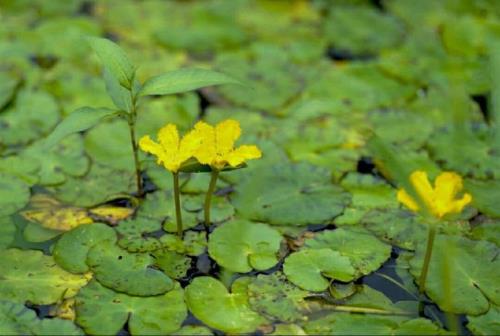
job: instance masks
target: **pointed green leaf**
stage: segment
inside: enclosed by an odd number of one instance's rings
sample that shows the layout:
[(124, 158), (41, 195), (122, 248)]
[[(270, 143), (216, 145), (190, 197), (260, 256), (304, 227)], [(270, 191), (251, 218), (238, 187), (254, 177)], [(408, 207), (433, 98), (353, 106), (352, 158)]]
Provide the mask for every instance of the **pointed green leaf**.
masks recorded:
[(132, 86), (133, 79), (135, 74), (135, 68), (129, 60), (125, 52), (116, 44), (108, 39), (93, 37), (89, 37), (87, 40), (92, 48), (96, 53), (105, 67), (106, 67), (122, 86), (130, 90)]
[(219, 72), (203, 69), (198, 69), (184, 68), (165, 73), (151, 78), (145, 82), (142, 88), (139, 92), (139, 96), (152, 95), (163, 95), (181, 93), (190, 91), (209, 86), (227, 84), (242, 84), (241, 82), (229, 76)]
[(89, 129), (105, 118), (111, 116), (116, 113), (116, 111), (105, 108), (82, 107), (69, 114), (54, 130), (45, 140), (45, 145), (49, 148), (53, 146), (68, 135)]

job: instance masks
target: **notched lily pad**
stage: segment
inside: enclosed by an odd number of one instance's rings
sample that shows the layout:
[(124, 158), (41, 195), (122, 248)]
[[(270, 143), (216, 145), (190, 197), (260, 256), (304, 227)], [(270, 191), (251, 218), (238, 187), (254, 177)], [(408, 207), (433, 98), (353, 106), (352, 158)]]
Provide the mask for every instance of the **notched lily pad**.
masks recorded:
[(239, 220), (235, 220), (221, 225), (216, 228), (209, 237), (208, 251), (211, 257), (221, 266), (234, 272), (245, 273), (253, 269), (260, 270), (265, 270), (274, 266), (278, 261), (278, 253), (282, 239), (278, 231), (265, 224), (255, 223)]
[(92, 247), (87, 256), (87, 264), (94, 273), (97, 280), (103, 285), (119, 292), (124, 292), (131, 295), (144, 296), (159, 295), (173, 289), (174, 283), (171, 279), (162, 272), (151, 267), (154, 263), (153, 258), (146, 254), (132, 254), (108, 241), (104, 241)]
[(83, 331), (71, 321), (58, 318), (53, 318), (39, 319), (37, 316), (35, 311), (27, 308), (22, 304), (5, 301), (0, 301), (0, 334), (5, 335), (83, 335)]
[(88, 275), (76, 275), (69, 273), (58, 266), (54, 261), (53, 257), (44, 255), (42, 252), (31, 250), (7, 249), (0, 252), (0, 297), (6, 300), (23, 303), (29, 301), (35, 304), (52, 304), (64, 298), (68, 298), (74, 296), (82, 286), (86, 285), (89, 279)]
[(163, 236), (162, 226), (161, 222), (157, 220), (140, 217), (137, 217), (125, 220), (120, 222), (116, 229), (119, 238), (118, 243), (119, 246), (131, 252), (147, 252), (154, 251), (162, 247), (162, 243), (159, 237)]
[(237, 185), (235, 194), (232, 198), (232, 202), (240, 216), (248, 219), (266, 222), (278, 225), (293, 225), (297, 226), (324, 223), (330, 221), (341, 213), (345, 205), (349, 203), (349, 195), (339, 187), (331, 183), (328, 171), (308, 164), (282, 164), (260, 167), (256, 169), (248, 169), (241, 182)]
[(230, 293), (223, 284), (214, 278), (204, 276), (195, 278), (186, 288), (186, 302), (191, 312), (200, 320), (209, 326), (227, 333), (249, 333), (253, 332), (260, 326), (267, 323), (266, 319), (261, 316), (249, 307), (247, 292), (247, 286), (250, 279), (246, 278), (239, 278), (233, 284)]
[(187, 316), (187, 310), (183, 298), (183, 291), (178, 284), (172, 284), (173, 288), (170, 292), (161, 295), (146, 297), (138, 297), (116, 292), (101, 285), (97, 281), (93, 280), (79, 292), (76, 298), (76, 321), (89, 335), (116, 335), (128, 322), (128, 329), (132, 335), (160, 335), (171, 334), (181, 327), (182, 323)]
[(355, 271), (348, 257), (343, 256), (337, 251), (326, 248), (321, 249), (304, 249), (298, 252), (293, 253), (286, 258), (283, 269), (289, 281), (302, 288), (311, 291), (322, 291), (328, 288), (331, 280), (340, 280), (346, 282), (352, 280), (355, 275)]
[(64, 269), (72, 273), (85, 273), (89, 271), (89, 267), (86, 263), (87, 255), (90, 249), (95, 245), (103, 241), (116, 242), (116, 234), (114, 230), (105, 224), (97, 223), (78, 227), (64, 234), (56, 243), (53, 250), (53, 256), (58, 265)]
[(305, 241), (305, 247), (315, 249), (329, 249), (340, 253), (340, 255), (349, 259), (351, 264), (355, 271), (351, 279), (348, 280), (353, 280), (370, 273), (379, 268), (390, 256), (391, 250), (390, 246), (382, 242), (364, 230), (350, 230), (339, 228), (331, 231), (323, 231), (312, 238)]
[(180, 279), (186, 276), (187, 272), (191, 267), (192, 260), (190, 258), (178, 253), (165, 250), (161, 250), (153, 253), (153, 256), (155, 260), (155, 265), (163, 271), (170, 277), (174, 279)]
[(469, 322), (466, 327), (475, 335), (496, 335), (500, 334), (500, 308), (495, 305), (491, 305), (487, 313), (477, 316), (468, 316), (467, 318)]

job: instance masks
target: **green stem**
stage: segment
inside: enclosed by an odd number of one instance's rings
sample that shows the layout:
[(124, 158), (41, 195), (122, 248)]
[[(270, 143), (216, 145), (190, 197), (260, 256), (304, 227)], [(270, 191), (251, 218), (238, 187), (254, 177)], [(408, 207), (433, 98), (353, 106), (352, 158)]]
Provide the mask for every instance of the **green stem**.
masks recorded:
[(138, 197), (142, 197), (144, 193), (143, 189), (140, 166), (138, 155), (138, 148), (136, 140), (134, 122), (130, 121), (129, 122), (129, 127), (131, 143), (132, 147), (135, 166), (135, 171)]
[(212, 170), (210, 183), (209, 185), (208, 192), (207, 190), (204, 206), (204, 215), (205, 225), (208, 227), (210, 224), (210, 217), (211, 199), (216, 187), (217, 177), (218, 179), (219, 171), (217, 170)]
[(422, 271), (420, 275), (419, 282), (419, 291), (422, 295), (425, 291), (425, 284), (429, 268), (435, 236), (436, 236), (436, 228), (435, 224), (431, 224), (429, 228), (427, 242), (426, 250), (424, 260)]
[(174, 191), (175, 209), (176, 213), (177, 231), (179, 238), (182, 238), (183, 232), (182, 216), (181, 212), (180, 201), (179, 177), (179, 176), (177, 172), (173, 173)]

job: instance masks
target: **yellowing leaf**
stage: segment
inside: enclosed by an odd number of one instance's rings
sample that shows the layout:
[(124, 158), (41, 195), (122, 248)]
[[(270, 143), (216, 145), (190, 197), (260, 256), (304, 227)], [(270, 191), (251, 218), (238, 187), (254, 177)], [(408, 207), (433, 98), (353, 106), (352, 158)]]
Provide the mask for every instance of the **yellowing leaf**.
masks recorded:
[(89, 213), (98, 220), (108, 222), (112, 224), (117, 224), (118, 222), (127, 218), (133, 214), (135, 210), (132, 208), (119, 207), (106, 205), (103, 205), (89, 210)]

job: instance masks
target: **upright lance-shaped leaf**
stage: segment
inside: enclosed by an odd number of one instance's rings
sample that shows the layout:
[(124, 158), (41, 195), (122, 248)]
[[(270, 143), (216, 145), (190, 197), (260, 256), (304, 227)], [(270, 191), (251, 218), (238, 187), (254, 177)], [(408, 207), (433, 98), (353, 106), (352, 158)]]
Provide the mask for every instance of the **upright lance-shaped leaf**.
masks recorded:
[(105, 108), (99, 108), (83, 107), (76, 110), (70, 114), (60, 123), (57, 126), (49, 136), (45, 139), (45, 145), (48, 149), (53, 146), (68, 135), (88, 129), (99, 123), (103, 119), (116, 113), (116, 111)]
[(96, 53), (105, 67), (109, 70), (122, 86), (130, 90), (131, 90), (132, 85), (135, 73), (135, 68), (129, 60), (125, 52), (116, 44), (108, 39), (93, 37), (86, 38), (91, 46)]
[(241, 82), (229, 76), (219, 72), (205, 69), (196, 69), (184, 68), (165, 73), (151, 78), (146, 81), (139, 92), (139, 96), (152, 95), (163, 95), (181, 93), (213, 85), (232, 84), (242, 84)]

